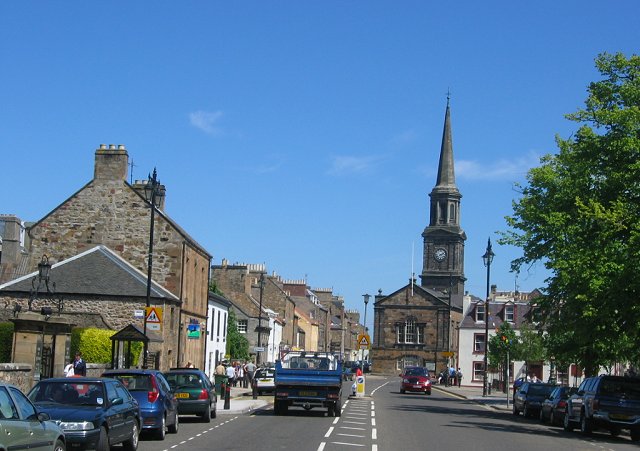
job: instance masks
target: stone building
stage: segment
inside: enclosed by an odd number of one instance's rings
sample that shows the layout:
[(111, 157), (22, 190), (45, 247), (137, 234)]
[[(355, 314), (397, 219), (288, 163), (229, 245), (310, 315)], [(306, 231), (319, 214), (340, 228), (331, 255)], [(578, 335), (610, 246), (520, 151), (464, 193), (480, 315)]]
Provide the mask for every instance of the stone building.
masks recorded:
[[(14, 321), (16, 331), (12, 348), (12, 361), (34, 365), (34, 379), (62, 376), (64, 365), (70, 361), (70, 333), (72, 327), (90, 327), (114, 330), (120, 330), (132, 324), (143, 330), (142, 313), (146, 303), (147, 278), (145, 274), (105, 246), (100, 245), (51, 266), (49, 274), (50, 294), (45, 291), (38, 297), (32, 297), (34, 282), (38, 283), (38, 272), (32, 273), (0, 285), (0, 304), (11, 308), (0, 310), (0, 321)], [(167, 367), (172, 356), (178, 354), (178, 349), (170, 345), (177, 342), (178, 327), (176, 321), (171, 322), (169, 318), (175, 318), (180, 308), (179, 298), (158, 284), (152, 281), (151, 296), (153, 304), (162, 308), (166, 319), (161, 330), (157, 332), (147, 331), (152, 343), (162, 348), (163, 352), (155, 354), (158, 365)], [(139, 366), (143, 362), (133, 362), (133, 366)]]
[[(147, 273), (151, 216), (152, 209), (143, 194), (146, 183), (138, 182), (132, 185), (127, 182), (128, 154), (123, 145), (101, 145), (95, 152), (94, 176), (91, 180), (41, 219), (26, 228), (24, 250), (27, 263), (23, 265), (25, 272), (33, 272), (44, 254), (53, 262), (62, 262), (98, 245), (104, 245), (142, 272)], [(150, 355), (172, 350), (161, 363), (162, 368), (179, 365), (187, 361), (204, 363), (205, 349), (204, 339), (187, 339), (188, 326), (198, 325), (205, 331), (207, 322), (209, 271), (211, 255), (164, 212), (165, 196), (159, 196), (155, 210), (152, 280), (179, 299), (179, 304), (163, 318), (167, 326), (176, 330), (175, 337), (164, 337), (163, 343), (150, 343)], [(96, 302), (95, 311), (101, 311), (102, 307)], [(19, 262), (13, 266), (20, 268)]]
[(423, 267), (420, 286), (413, 278), (405, 286), (388, 295), (379, 294), (374, 297), (374, 332), (372, 340), (371, 358), (374, 362), (376, 371), (388, 374), (397, 374), (404, 366), (415, 365), (425, 366), (434, 371), (448, 364), (456, 365), (457, 328), (462, 318), (462, 300), (464, 292), (464, 243), (467, 237), (460, 226), (461, 208), (461, 195), (455, 182), (449, 100), (447, 103), (436, 185), (430, 193), (430, 208), (429, 223), (423, 231)]

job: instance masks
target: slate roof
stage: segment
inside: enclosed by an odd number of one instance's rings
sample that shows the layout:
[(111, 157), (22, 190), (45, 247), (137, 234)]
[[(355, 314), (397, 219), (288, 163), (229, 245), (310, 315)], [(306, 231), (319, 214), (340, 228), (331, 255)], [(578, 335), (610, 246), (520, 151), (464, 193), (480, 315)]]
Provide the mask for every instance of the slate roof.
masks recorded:
[[(52, 265), (50, 273), (50, 282), (55, 284), (55, 293), (65, 295), (121, 296), (146, 298), (147, 286), (147, 276), (107, 247), (103, 245), (99, 245), (75, 256)], [(4, 284), (0, 285), (0, 292), (18, 292), (30, 293), (32, 286), (32, 279), (38, 275), (37, 271)], [(163, 299), (179, 303), (179, 298), (152, 280), (151, 289), (151, 298)]]

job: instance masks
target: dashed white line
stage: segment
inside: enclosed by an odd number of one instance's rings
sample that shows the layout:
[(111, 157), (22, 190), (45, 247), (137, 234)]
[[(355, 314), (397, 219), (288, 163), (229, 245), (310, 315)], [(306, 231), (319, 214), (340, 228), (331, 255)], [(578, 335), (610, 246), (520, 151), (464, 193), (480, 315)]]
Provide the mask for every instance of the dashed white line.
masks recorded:
[(377, 440), (377, 430), (378, 429), (374, 428), (372, 430), (372, 440)]
[(330, 436), (334, 429), (334, 427), (330, 427), (328, 431), (327, 432), (324, 437), (327, 438)]

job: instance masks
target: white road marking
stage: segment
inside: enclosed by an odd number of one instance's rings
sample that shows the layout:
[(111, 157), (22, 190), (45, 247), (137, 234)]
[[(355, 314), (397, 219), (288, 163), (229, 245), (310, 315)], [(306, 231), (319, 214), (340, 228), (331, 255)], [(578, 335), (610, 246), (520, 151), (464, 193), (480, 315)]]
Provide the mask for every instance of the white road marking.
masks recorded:
[(338, 433), (337, 435), (341, 436), (352, 437), (364, 438), (365, 437), (364, 435), (350, 434)]
[(350, 443), (342, 442), (332, 442), (332, 444), (342, 445), (347, 446), (353, 446), (362, 447), (366, 445), (361, 444)]
[(323, 451), (324, 448), (326, 443), (325, 442), (321, 442), (320, 446), (319, 446), (317, 451)]
[(377, 430), (378, 429), (374, 428), (372, 430), (372, 440), (377, 440)]
[(330, 436), (334, 429), (334, 427), (330, 427), (328, 431), (327, 432), (324, 437), (327, 438)]

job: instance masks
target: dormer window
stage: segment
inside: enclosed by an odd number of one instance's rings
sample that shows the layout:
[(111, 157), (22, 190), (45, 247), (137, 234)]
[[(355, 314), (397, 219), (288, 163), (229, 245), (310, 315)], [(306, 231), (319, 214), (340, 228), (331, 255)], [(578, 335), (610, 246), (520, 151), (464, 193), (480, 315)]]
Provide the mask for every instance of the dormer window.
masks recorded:
[(515, 318), (515, 306), (512, 304), (508, 304), (505, 306), (504, 313), (504, 321), (506, 322), (513, 323)]
[(475, 313), (476, 318), (475, 319), (476, 322), (484, 322), (485, 320), (485, 314), (486, 310), (485, 309), (486, 306), (483, 302), (482, 304), (478, 303), (476, 306)]

